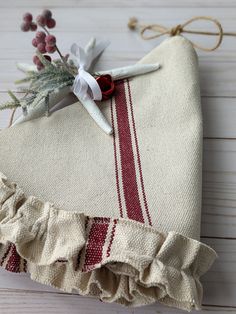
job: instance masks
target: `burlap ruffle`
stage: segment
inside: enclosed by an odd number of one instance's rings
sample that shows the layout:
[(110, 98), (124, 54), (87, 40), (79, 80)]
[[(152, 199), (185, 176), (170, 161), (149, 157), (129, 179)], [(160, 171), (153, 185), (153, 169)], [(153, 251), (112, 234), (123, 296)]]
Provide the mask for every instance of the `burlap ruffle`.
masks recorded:
[(129, 306), (138, 306), (152, 303), (156, 301), (186, 310), (200, 309), (202, 296), (202, 288), (199, 277), (209, 269), (216, 256), (215, 252), (204, 244), (174, 232), (166, 234), (158, 232), (155, 228), (149, 227), (137, 222), (124, 219), (86, 217), (83, 213), (60, 210), (55, 208), (53, 204), (41, 201), (34, 197), (26, 197), (21, 189), (15, 184), (9, 182), (4, 175), (0, 174), (0, 258), (1, 264), (5, 269), (15, 272), (25, 271), (29, 272), (32, 279), (44, 284), (47, 284), (67, 292), (77, 292), (82, 295), (95, 296), (106, 302), (115, 302)]

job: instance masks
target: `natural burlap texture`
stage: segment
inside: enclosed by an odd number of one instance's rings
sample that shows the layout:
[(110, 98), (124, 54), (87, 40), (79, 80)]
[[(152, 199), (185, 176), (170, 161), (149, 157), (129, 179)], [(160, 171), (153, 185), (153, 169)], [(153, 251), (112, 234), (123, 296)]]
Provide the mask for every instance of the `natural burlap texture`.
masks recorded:
[(53, 113), (50, 117), (44, 117), (0, 131), (0, 171), (5, 174), (0, 176), (0, 256), (2, 266), (11, 271), (28, 271), (34, 280), (71, 292), (99, 297), (103, 301), (135, 306), (152, 303), (156, 301), (186, 310), (200, 309), (203, 290), (198, 278), (209, 269), (216, 255), (212, 249), (200, 242), (202, 147), (202, 126), (197, 57), (191, 44), (184, 38), (177, 36), (166, 40), (140, 61), (144, 63), (160, 63), (161, 69), (152, 73), (117, 82), (114, 98), (98, 105), (114, 128), (113, 136), (105, 135), (95, 124), (79, 102)]

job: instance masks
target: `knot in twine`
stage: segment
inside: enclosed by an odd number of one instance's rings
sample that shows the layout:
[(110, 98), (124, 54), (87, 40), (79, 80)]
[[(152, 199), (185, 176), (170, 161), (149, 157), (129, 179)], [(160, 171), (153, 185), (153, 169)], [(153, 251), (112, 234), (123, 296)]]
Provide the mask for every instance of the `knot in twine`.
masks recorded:
[[(128, 23), (128, 27), (132, 30), (139, 28), (141, 37), (145, 40), (149, 40), (160, 37), (164, 35), (176, 36), (179, 35), (183, 36), (182, 34), (184, 33), (201, 35), (218, 36), (217, 41), (214, 46), (209, 48), (199, 45), (194, 42), (190, 40), (193, 46), (201, 50), (206, 51), (213, 51), (218, 48), (221, 44), (224, 36), (236, 36), (236, 32), (224, 32), (220, 22), (218, 20), (211, 17), (203, 16), (199, 16), (191, 18), (182, 24), (179, 24), (171, 28), (166, 27), (158, 24), (142, 25), (139, 24), (136, 17), (131, 17)], [(203, 21), (209, 21), (215, 24), (218, 30), (217, 32), (190, 30), (186, 29), (186, 26), (198, 20)], [(149, 30), (155, 34), (149, 36), (144, 33)]]
[(181, 24), (178, 25), (170, 29), (170, 36), (174, 36), (179, 35), (183, 32), (183, 29)]

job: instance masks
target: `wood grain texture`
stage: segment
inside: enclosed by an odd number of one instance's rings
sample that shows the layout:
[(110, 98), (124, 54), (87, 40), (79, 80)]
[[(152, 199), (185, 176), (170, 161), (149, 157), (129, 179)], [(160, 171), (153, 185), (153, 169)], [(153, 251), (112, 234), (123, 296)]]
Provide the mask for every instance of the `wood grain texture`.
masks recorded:
[(158, 0), (160, 1), (152, 0), (136, 0), (135, 3), (131, 0), (99, 0), (101, 1), (93, 0), (51, 0), (48, 3), (48, 0), (35, 1), (27, 0), (19, 1), (11, 0), (6, 1), (0, 1), (0, 8), (10, 7), (19, 8), (40, 7), (38, 8), (45, 7), (57, 8), (60, 7), (67, 8), (72, 6), (76, 8), (86, 7), (93, 8), (110, 7), (115, 8), (126, 7), (124, 8), (130, 7), (132, 8), (137, 7), (146, 8), (144, 7), (153, 8), (158, 8), (162, 7), (169, 8), (184, 8), (188, 7), (195, 8), (214, 8), (218, 7), (223, 8), (232, 8), (236, 7), (235, 0), (206, 0), (208, 1), (200, 0), (191, 1), (187, 0), (181, 0), (177, 1), (169, 0)]
[[(110, 304), (105, 304), (97, 300), (87, 298), (78, 296), (54, 293), (34, 292), (14, 290), (1, 289), (0, 292), (2, 298), (0, 300), (1, 314), (15, 313), (22, 314), (30, 314), (34, 313), (43, 314), (76, 314), (80, 313), (95, 314), (149, 314), (179, 314), (184, 312), (174, 309), (168, 308), (158, 305), (149, 306), (144, 308), (130, 309), (126, 309), (118, 305)], [(225, 307), (217, 308), (213, 306), (204, 306), (204, 310), (199, 313), (204, 314), (211, 314), (215, 313), (226, 314), (235, 313), (235, 309), (231, 307)], [(14, 298), (11, 297), (14, 292)]]
[[(28, 62), (32, 57), (34, 51), (30, 43), (33, 37), (32, 33), (21, 33), (19, 29), (22, 13), (29, 11), (36, 15), (45, 7), (52, 8), (58, 23), (55, 33), (58, 39), (58, 43), (63, 52), (67, 52), (74, 41), (84, 45), (91, 36), (110, 39), (112, 43), (102, 57), (99, 67), (103, 69), (135, 63), (165, 38), (149, 41), (143, 41), (138, 34), (127, 30), (127, 22), (130, 16), (137, 16), (143, 23), (159, 23), (170, 27), (183, 22), (195, 15), (208, 15), (218, 18), (226, 31), (236, 31), (236, 0), (157, 0), (99, 0), (17, 0), (0, 1), (0, 103), (8, 99), (7, 92), (8, 88), (16, 91), (15, 80), (22, 77), (21, 73), (17, 71), (15, 65), (17, 61)], [(219, 257), (213, 267), (203, 278), (203, 282), (205, 293), (203, 314), (212, 313), (225, 314), (236, 313), (236, 127), (236, 38), (225, 38), (222, 45), (217, 51), (210, 53), (198, 51), (204, 126), (204, 153), (203, 176), (202, 219), (202, 241), (212, 246), (218, 252)], [(24, 313), (49, 314), (57, 313), (80, 314), (100, 313), (129, 314), (138, 313), (152, 314), (160, 313), (165, 314), (180, 313), (184, 312), (157, 305), (134, 309), (126, 309), (120, 306), (112, 304), (104, 304), (99, 301), (74, 295), (61, 293), (55, 289), (31, 281), (27, 274), (12, 274), (0, 269), (0, 314)], [(9, 112), (0, 112), (0, 128), (6, 127), (8, 119)], [(202, 36), (197, 39), (206, 45), (212, 43), (212, 39)], [(196, 24), (195, 28), (213, 30), (212, 26)]]

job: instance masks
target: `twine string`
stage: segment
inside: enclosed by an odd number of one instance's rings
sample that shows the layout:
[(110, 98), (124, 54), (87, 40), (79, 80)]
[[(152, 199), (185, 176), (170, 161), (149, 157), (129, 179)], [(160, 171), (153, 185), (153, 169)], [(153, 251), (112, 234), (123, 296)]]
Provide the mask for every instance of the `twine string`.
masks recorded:
[[(128, 27), (133, 30), (139, 28), (141, 37), (145, 40), (149, 40), (161, 37), (161, 36), (166, 35), (174, 36), (179, 35), (183, 36), (182, 33), (200, 35), (214, 36), (218, 36), (217, 41), (213, 46), (209, 48), (198, 44), (190, 40), (190, 41), (194, 47), (204, 51), (213, 51), (217, 49), (221, 44), (224, 36), (236, 36), (236, 32), (224, 32), (221, 23), (216, 19), (211, 17), (205, 16), (198, 16), (192, 18), (188, 20), (183, 24), (179, 24), (171, 28), (158, 24), (142, 25), (139, 24), (137, 18), (134, 17), (129, 20)], [(196, 21), (204, 21), (202, 20), (213, 22), (217, 28), (217, 32), (193, 30), (186, 29), (186, 26)], [(152, 31), (153, 33), (152, 35), (148, 35), (144, 34), (148, 31)]]

